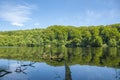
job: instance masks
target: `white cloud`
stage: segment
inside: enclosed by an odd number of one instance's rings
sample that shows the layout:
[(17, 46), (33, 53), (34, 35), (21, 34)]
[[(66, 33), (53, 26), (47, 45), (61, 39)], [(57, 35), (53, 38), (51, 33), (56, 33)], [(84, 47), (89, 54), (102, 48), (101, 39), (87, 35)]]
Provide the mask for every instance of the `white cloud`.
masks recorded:
[(40, 23), (36, 22), (35, 24), (34, 22), (34, 26), (40, 26)]
[(0, 5), (0, 18), (4, 20), (5, 21), (11, 22), (10, 23), (11, 25), (18, 26), (23, 26), (25, 22), (26, 22), (31, 19), (29, 15), (31, 14), (32, 7), (28, 5), (24, 5), (12, 4), (7, 4), (9, 3)]
[(24, 24), (15, 22), (10, 24), (13, 24), (11, 25), (18, 26), (24, 26), (22, 25)]

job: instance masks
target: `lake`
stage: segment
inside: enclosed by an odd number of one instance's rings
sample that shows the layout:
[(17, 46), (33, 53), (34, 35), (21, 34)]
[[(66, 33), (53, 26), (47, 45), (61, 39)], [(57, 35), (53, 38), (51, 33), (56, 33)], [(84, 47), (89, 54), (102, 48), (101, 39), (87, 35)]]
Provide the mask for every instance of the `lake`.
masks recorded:
[(120, 80), (120, 48), (75, 48), (55, 47), (12, 47), (1, 47), (0, 50), (0, 80)]

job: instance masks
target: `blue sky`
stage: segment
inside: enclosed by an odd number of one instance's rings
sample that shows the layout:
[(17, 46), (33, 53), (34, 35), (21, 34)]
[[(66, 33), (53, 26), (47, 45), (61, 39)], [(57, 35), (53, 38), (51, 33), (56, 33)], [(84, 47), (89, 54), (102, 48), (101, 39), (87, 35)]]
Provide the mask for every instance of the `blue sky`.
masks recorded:
[(52, 25), (66, 25), (79, 26), (98, 25), (104, 25), (116, 23), (120, 23), (120, 0), (0, 0), (0, 31), (11, 30), (29, 29), (38, 28), (45, 28)]

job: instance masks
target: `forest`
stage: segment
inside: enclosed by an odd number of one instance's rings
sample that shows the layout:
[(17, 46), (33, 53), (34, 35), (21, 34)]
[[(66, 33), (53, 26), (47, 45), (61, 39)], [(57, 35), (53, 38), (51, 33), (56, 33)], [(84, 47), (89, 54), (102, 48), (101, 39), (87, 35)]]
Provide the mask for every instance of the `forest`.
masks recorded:
[(120, 23), (116, 24), (107, 25), (91, 26), (79, 26), (81, 27), (70, 26), (56, 25), (50, 26), (46, 28), (26, 30), (7, 31), (0, 31), (0, 46), (26, 46), (30, 47), (39, 46), (49, 46), (49, 47), (54, 45), (58, 47), (60, 46), (73, 47), (119, 47), (120, 45)]

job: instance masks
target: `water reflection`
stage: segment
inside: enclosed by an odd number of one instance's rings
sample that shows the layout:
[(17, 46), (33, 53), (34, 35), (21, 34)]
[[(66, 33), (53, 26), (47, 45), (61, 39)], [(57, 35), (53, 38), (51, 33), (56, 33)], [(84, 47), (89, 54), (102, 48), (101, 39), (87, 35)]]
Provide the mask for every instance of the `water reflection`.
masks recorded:
[[(65, 65), (63, 66), (52, 66), (45, 63), (32, 62), (28, 61), (21, 61), (11, 60), (1, 59), (0, 61), (4, 61), (4, 63), (7, 66), (9, 66), (9, 71), (12, 72), (3, 76), (1, 76), (0, 80), (38, 80), (42, 79), (43, 80), (97, 80), (95, 79), (100, 80), (120, 80), (120, 69), (116, 68), (100, 67), (95, 66), (81, 65), (69, 65), (65, 59)], [(8, 64), (6, 64), (9, 60), (10, 63)], [(17, 69), (19, 70), (17, 71), (16, 71)], [(19, 67), (19, 69), (17, 68)]]
[(69, 63), (71, 56), (71, 54), (67, 53), (65, 53), (64, 57), (65, 61), (64, 59), (65, 65), (65, 80), (72, 80), (71, 73), (71, 71), (68, 63)]
[(34, 67), (35, 62), (24, 63), (23, 61), (17, 61), (18, 66), (16, 67), (15, 72), (20, 73), (28, 74), (24, 71), (27, 70), (27, 67), (33, 67), (34, 69), (35, 65)]
[(8, 74), (12, 73), (9, 69), (9, 62), (8, 60), (7, 65), (4, 65), (0, 64), (0, 77), (2, 77)]
[(71, 75), (71, 73), (69, 65), (65, 62), (65, 80), (72, 80)]
[(119, 69), (115, 69), (116, 74), (115, 78), (116, 76), (116, 80), (120, 80), (120, 70)]
[(12, 72), (5, 70), (7, 69), (0, 69), (0, 77), (2, 77), (6, 75), (11, 73)]
[(43, 62), (43, 61), (51, 65), (57, 66), (58, 65), (64, 65), (64, 59), (66, 54), (68, 54), (68, 58), (69, 57), (67, 61), (70, 65), (77, 64), (83, 64), (102, 66), (116, 67), (120, 67), (120, 49), (116, 48), (55, 48), (57, 47), (49, 48), (45, 48), (41, 47), (43, 48), (0, 48), (0, 58), (10, 59), (21, 60), (30, 61), (39, 62)]
[[(0, 76), (2, 80), (18, 80), (16, 79), (23, 80), (41, 80), (39, 79), (46, 80), (89, 80), (120, 80), (120, 56), (120, 49), (116, 48), (54, 48), (56, 47), (50, 48), (24, 48), (20, 47), (22, 48), (0, 48)], [(104, 66), (102, 67), (97, 67), (99, 66)], [(4, 67), (4, 68), (2, 67), (3, 65)], [(14, 76), (16, 77), (11, 77)]]

